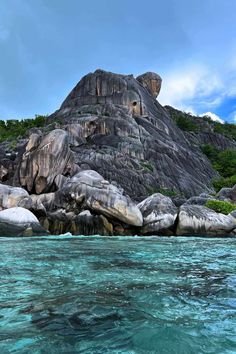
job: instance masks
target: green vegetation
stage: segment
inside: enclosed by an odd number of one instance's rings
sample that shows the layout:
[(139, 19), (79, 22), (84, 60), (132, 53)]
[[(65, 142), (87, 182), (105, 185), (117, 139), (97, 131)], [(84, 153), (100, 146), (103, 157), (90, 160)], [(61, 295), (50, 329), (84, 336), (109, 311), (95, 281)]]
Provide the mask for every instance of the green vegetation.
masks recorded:
[(236, 183), (236, 175), (232, 175), (234, 176), (228, 177), (226, 178), (222, 177), (218, 179), (213, 180), (213, 185), (216, 190), (217, 191), (218, 191), (222, 188), (226, 187), (230, 188), (234, 186)]
[(145, 169), (152, 172), (154, 171), (154, 168), (152, 164), (145, 162), (140, 162), (140, 165)]
[(190, 119), (188, 115), (182, 112), (180, 113), (173, 116), (173, 117), (176, 123), (179, 128), (185, 131), (190, 131), (195, 132), (199, 130), (199, 127), (194, 121)]
[(236, 210), (236, 205), (232, 203), (218, 200), (208, 200), (206, 204), (206, 207), (215, 211), (219, 213), (223, 213), (223, 214), (227, 215), (233, 211)]
[(165, 106), (172, 118), (176, 123), (179, 128), (185, 131), (191, 131), (196, 132), (200, 130), (203, 131), (209, 131), (221, 134), (230, 139), (236, 140), (236, 124), (228, 123), (226, 122), (223, 124), (214, 121), (208, 116), (201, 117), (197, 116), (194, 116), (190, 113), (183, 112), (176, 109), (170, 106)]
[(23, 137), (27, 135), (28, 130), (34, 127), (41, 127), (45, 126), (47, 116), (37, 115), (36, 114), (35, 119), (13, 120), (5, 120), (7, 121), (0, 120), (0, 142), (7, 141), (5, 140), (12, 141), (14, 145), (18, 139)]
[(213, 122), (214, 128), (214, 132), (219, 133), (231, 139), (232, 139), (236, 140), (236, 124), (231, 124), (226, 122), (223, 124), (217, 122)]
[(208, 144), (203, 146), (202, 145), (202, 150), (210, 160), (215, 170), (217, 170), (221, 176), (220, 178), (213, 181), (213, 186), (218, 192), (221, 188), (226, 187), (232, 187), (235, 183), (236, 185), (236, 150), (231, 149), (227, 149), (223, 151), (219, 151), (213, 146)]

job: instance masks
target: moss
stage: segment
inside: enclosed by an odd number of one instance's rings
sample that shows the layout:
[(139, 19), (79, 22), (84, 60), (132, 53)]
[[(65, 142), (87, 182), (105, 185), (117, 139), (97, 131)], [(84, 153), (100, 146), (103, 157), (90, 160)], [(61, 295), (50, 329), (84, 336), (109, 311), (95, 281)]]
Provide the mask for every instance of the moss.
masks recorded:
[(206, 207), (215, 211), (215, 212), (222, 213), (226, 215), (227, 215), (233, 211), (236, 210), (236, 205), (232, 203), (218, 200), (208, 200), (206, 204)]

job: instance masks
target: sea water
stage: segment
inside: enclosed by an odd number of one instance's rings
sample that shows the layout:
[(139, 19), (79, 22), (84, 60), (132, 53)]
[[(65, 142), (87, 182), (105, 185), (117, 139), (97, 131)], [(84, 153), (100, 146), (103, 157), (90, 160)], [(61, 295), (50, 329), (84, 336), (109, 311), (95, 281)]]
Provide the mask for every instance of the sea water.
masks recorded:
[(19, 354), (102, 353), (176, 353), (180, 354), (203, 353), (236, 353), (236, 239), (173, 238), (149, 237), (78, 237), (60, 236), (37, 238), (0, 238), (0, 268), (0, 354), (11, 353)]

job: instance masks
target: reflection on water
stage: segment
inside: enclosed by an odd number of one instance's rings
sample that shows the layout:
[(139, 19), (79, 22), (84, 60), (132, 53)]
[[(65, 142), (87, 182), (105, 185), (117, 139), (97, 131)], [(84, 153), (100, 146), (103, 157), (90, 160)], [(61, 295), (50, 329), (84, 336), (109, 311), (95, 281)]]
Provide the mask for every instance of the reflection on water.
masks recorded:
[(1, 239), (0, 268), (0, 353), (31, 353), (35, 354), (84, 353), (178, 353), (182, 354), (201, 353), (236, 353), (236, 240), (230, 239), (171, 238), (152, 237), (148, 238), (134, 237), (130, 238), (88, 237), (66, 237), (25, 238), (19, 239)]

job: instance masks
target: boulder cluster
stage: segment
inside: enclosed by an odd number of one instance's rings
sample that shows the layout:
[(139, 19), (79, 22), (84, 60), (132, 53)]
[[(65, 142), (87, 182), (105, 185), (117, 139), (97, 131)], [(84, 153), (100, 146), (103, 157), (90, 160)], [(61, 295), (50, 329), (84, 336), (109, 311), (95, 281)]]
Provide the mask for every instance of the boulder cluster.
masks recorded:
[[(29, 132), (29, 138), (22, 141), (14, 152), (0, 150), (0, 236), (22, 236), (70, 233), (74, 235), (137, 235), (234, 236), (236, 232), (236, 217), (234, 212), (228, 215), (217, 213), (205, 206), (207, 200), (216, 198), (236, 202), (236, 187), (222, 191), (212, 198), (213, 189), (210, 181), (217, 175), (206, 156), (202, 153), (195, 136), (190, 137), (178, 128), (165, 109), (156, 100), (161, 88), (161, 79), (159, 75), (149, 72), (135, 78), (131, 75), (120, 75), (98, 70), (85, 76), (70, 93), (58, 111), (48, 117), (47, 124), (40, 130), (35, 128)], [(175, 191), (176, 196), (171, 198), (163, 194), (162, 190)], [(224, 144), (229, 144), (225, 139)]]
[[(0, 203), (0, 224), (1, 236), (21, 236), (44, 235), (48, 233), (56, 235), (69, 232), (75, 235), (138, 235), (191, 236), (236, 236), (236, 211), (232, 212), (227, 215), (215, 212), (204, 205), (206, 201), (216, 198), (226, 200), (221, 193), (214, 197), (205, 194), (188, 200), (181, 198), (172, 199), (159, 193), (155, 193), (139, 203), (135, 203), (116, 186), (110, 183), (94, 170), (85, 170), (76, 173), (73, 177), (64, 179), (60, 189), (54, 192), (38, 194), (28, 194), (25, 189), (0, 184), (0, 192), (1, 196)], [(232, 195), (231, 202), (236, 202), (236, 184), (228, 195)]]

